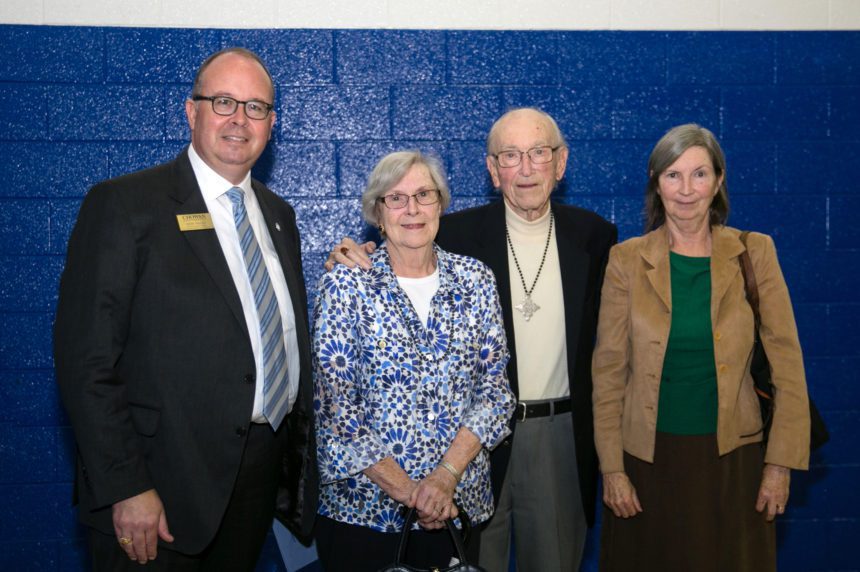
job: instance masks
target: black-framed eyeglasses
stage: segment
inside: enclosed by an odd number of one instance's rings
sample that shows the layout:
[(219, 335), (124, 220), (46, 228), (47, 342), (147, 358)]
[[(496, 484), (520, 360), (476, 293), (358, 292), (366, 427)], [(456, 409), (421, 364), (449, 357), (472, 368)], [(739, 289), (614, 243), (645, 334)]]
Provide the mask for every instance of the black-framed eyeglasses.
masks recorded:
[(239, 103), (243, 105), (245, 115), (249, 118), (255, 120), (262, 120), (266, 118), (273, 108), (272, 104), (257, 100), (242, 101), (228, 96), (213, 96), (193, 95), (192, 101), (210, 101), (214, 112), (219, 115), (226, 116), (233, 115), (237, 110)]
[(405, 208), (408, 204), (410, 199), (414, 197), (416, 201), (419, 205), (431, 205), (437, 203), (440, 197), (440, 191), (437, 189), (431, 189), (427, 190), (422, 190), (412, 195), (397, 192), (385, 195), (376, 199), (390, 209), (400, 209)]
[(554, 147), (548, 146), (538, 146), (531, 148), (526, 151), (521, 151), (517, 149), (506, 149), (494, 155), (500, 167), (506, 168), (513, 167), (520, 165), (523, 155), (528, 155), (532, 164), (544, 164), (550, 162), (553, 157), (553, 153), (560, 148), (560, 145)]

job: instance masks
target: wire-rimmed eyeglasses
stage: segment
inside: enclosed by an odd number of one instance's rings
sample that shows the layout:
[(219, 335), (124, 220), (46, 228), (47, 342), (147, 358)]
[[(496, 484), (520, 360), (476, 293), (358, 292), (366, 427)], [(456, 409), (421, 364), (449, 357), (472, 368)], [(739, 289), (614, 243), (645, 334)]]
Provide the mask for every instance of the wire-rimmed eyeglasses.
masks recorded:
[(438, 202), (440, 197), (440, 191), (437, 189), (430, 189), (426, 190), (421, 190), (416, 193), (411, 195), (397, 192), (385, 195), (377, 198), (377, 202), (382, 202), (388, 209), (400, 209), (405, 208), (408, 204), (410, 199), (414, 197), (417, 203), (425, 206), (434, 204)]
[(494, 155), (500, 167), (506, 168), (513, 167), (520, 165), (523, 155), (528, 155), (532, 164), (544, 164), (550, 162), (553, 157), (553, 153), (561, 147), (559, 146), (552, 147), (547, 145), (533, 147), (524, 152), (517, 149), (506, 149)]

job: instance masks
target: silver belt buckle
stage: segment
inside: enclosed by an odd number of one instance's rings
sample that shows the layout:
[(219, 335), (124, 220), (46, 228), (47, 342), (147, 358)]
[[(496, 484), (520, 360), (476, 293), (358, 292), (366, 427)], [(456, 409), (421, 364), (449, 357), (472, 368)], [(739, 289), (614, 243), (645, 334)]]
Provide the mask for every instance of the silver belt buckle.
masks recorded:
[(523, 402), (521, 402), (522, 408), (523, 408), (523, 412), (521, 417), (516, 420), (523, 423), (526, 420), (527, 416), (527, 404)]

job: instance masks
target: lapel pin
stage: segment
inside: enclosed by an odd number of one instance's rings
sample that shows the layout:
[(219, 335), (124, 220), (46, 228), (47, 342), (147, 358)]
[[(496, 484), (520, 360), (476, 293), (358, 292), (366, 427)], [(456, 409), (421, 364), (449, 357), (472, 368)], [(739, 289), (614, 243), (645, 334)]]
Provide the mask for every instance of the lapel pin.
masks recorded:
[(275, 225), (276, 230), (280, 231), (281, 229), (279, 222), (276, 222)]

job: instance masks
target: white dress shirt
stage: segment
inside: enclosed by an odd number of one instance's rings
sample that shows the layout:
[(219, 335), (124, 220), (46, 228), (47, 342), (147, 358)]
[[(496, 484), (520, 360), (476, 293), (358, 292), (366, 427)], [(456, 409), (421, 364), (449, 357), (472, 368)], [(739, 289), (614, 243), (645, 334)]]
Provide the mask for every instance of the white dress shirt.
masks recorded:
[(298, 347), (293, 306), (286, 283), (283, 270), (251, 184), (250, 172), (239, 185), (234, 185), (222, 177), (208, 166), (190, 144), (188, 153), (191, 164), (208, 210), (218, 239), (240, 298), (256, 363), (256, 382), (254, 403), (251, 420), (257, 423), (267, 423), (262, 413), (264, 376), (260, 324), (252, 289), (233, 216), (233, 206), (226, 194), (233, 186), (241, 187), (245, 194), (244, 201), (250, 224), (261, 249), (279, 307), (282, 320), (287, 366), (289, 410), (291, 410), (297, 396), (300, 372)]

